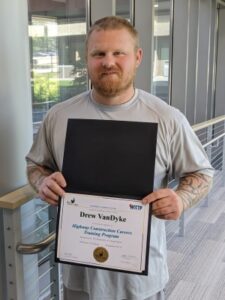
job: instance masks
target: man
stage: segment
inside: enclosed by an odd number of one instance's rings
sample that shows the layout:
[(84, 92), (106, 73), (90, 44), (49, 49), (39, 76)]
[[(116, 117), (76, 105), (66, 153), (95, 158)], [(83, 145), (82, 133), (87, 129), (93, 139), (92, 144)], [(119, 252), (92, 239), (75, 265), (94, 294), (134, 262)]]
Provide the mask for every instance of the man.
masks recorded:
[[(142, 56), (142, 51), (138, 44), (138, 34), (128, 21), (117, 17), (106, 17), (96, 22), (91, 29), (87, 37), (86, 52), (88, 73), (92, 83), (92, 90), (79, 95), (52, 108), (47, 115), (41, 127), (38, 135), (27, 157), (27, 170), (30, 183), (37, 191), (42, 199), (53, 205), (57, 205), (59, 196), (63, 196), (66, 183), (61, 171), (62, 166), (67, 120), (71, 118), (123, 120), (158, 123), (158, 131), (155, 170), (154, 192), (146, 196), (142, 201), (146, 204), (152, 203), (153, 215), (152, 221), (149, 272), (149, 276), (143, 276), (90, 268), (68, 265), (64, 267), (63, 279), (65, 288), (64, 293), (65, 299), (114, 300), (125, 300), (164, 299), (163, 291), (168, 280), (168, 275), (166, 259), (166, 249), (165, 220), (176, 220), (181, 216), (182, 212), (196, 203), (207, 194), (211, 185), (213, 172), (200, 143), (184, 116), (176, 109), (169, 106), (164, 102), (150, 94), (134, 88), (134, 80), (136, 71), (141, 62)], [(175, 192), (167, 187), (168, 181), (171, 177), (179, 179), (179, 185)]]

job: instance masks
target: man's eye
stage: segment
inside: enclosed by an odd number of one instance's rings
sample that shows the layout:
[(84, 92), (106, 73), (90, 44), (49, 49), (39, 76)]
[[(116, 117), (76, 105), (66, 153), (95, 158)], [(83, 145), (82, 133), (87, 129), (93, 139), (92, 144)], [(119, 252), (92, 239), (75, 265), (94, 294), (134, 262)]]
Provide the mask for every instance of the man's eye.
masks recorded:
[(105, 56), (105, 53), (103, 52), (96, 52), (95, 54), (94, 52), (92, 56), (95, 57), (101, 57)]
[(118, 56), (126, 54), (125, 53), (121, 51), (117, 51), (113, 53), (115, 54), (113, 55)]

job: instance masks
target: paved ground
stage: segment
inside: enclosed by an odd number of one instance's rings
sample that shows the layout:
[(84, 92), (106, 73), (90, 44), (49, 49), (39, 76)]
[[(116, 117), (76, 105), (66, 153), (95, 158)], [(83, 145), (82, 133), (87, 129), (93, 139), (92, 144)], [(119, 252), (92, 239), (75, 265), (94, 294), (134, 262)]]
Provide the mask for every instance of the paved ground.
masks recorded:
[(168, 260), (170, 276), (170, 280), (167, 287), (167, 300), (225, 300), (225, 183), (225, 176), (216, 178), (213, 188), (208, 198), (208, 205), (206, 199), (197, 207), (190, 210), (185, 216), (185, 233), (183, 237), (178, 235), (179, 222), (171, 222), (167, 223), (168, 256)]

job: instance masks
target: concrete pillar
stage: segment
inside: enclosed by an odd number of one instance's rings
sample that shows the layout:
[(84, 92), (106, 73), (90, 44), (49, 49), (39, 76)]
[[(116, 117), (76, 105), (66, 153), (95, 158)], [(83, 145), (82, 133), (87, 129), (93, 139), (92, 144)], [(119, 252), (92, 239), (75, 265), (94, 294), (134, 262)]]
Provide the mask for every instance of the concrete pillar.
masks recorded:
[(24, 158), (31, 145), (32, 139), (32, 111), (31, 100), (30, 77), (29, 50), (28, 23), (27, 0), (1, 0), (0, 3), (0, 90), (0, 179), (0, 196), (26, 184), (25, 162)]
[[(29, 58), (28, 20), (27, 4), (27, 0), (1, 0), (0, 3), (0, 196), (1, 196), (27, 183), (26, 177), (24, 157), (28, 151), (32, 141), (32, 115), (31, 96), (30, 81)], [(0, 300), (6, 299), (5, 290), (5, 273), (4, 264), (0, 263)], [(4, 262), (3, 230), (0, 230), (0, 261)], [(3, 224), (2, 217), (2, 211), (0, 208), (0, 229)]]

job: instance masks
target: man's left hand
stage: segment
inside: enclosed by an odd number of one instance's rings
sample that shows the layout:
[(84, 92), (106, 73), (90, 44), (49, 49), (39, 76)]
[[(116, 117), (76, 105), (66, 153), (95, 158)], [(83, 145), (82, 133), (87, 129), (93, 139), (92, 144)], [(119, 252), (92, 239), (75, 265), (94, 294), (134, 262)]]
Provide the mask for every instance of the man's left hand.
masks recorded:
[(142, 204), (152, 204), (152, 214), (158, 218), (168, 220), (177, 220), (181, 215), (183, 211), (183, 203), (181, 199), (177, 193), (174, 190), (170, 189), (160, 189), (152, 193), (143, 198), (142, 202), (144, 203)]

